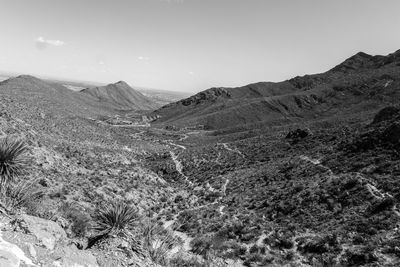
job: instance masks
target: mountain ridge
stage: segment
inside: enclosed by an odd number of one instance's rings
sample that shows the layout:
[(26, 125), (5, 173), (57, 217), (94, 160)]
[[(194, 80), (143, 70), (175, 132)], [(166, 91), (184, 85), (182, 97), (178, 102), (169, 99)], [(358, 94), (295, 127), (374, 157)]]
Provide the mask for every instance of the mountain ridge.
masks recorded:
[[(184, 127), (204, 126), (209, 129), (221, 129), (236, 125), (245, 125), (255, 123), (282, 123), (295, 119), (311, 119), (317, 114), (322, 114), (334, 108), (340, 112), (348, 105), (362, 105), (363, 100), (371, 101), (369, 94), (374, 92), (362, 92), (361, 88), (363, 85), (365, 90), (376, 90), (372, 87), (386, 86), (386, 92), (377, 92), (385, 97), (386, 93), (395, 93), (393, 86), (399, 78), (398, 71), (400, 64), (400, 50), (385, 56), (374, 56), (359, 52), (333, 68), (323, 73), (300, 76), (284, 81), (275, 83), (271, 82), (260, 82), (238, 87), (229, 88), (223, 87), (207, 89), (188, 98), (164, 106), (152, 113), (160, 117), (152, 123), (161, 126), (169, 125)], [(379, 85), (380, 80), (383, 84)]]
[(100, 102), (108, 103), (113, 106), (117, 109), (124, 110), (152, 110), (158, 107), (158, 104), (131, 87), (125, 82), (121, 80), (115, 83), (104, 86), (93, 87), (84, 89), (80, 91), (80, 92), (91, 96)]

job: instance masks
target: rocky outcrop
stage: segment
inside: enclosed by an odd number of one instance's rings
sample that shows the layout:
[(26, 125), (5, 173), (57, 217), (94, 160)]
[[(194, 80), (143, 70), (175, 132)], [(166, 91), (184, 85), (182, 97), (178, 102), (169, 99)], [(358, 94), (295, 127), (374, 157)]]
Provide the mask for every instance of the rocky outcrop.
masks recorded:
[(68, 246), (60, 248), (60, 249), (54, 254), (59, 255), (59, 259), (53, 262), (54, 266), (76, 267), (97, 267), (99, 266), (96, 259), (92, 254), (92, 253), (86, 250), (79, 250), (73, 245), (70, 246)]
[(4, 240), (0, 237), (0, 266), (15, 267), (19, 267), (22, 262), (28, 265), (33, 265), (33, 264), (32, 260), (28, 258), (22, 250), (16, 245), (8, 242)]
[(52, 250), (56, 247), (56, 243), (66, 239), (67, 236), (64, 230), (55, 222), (28, 215), (22, 215), (13, 222), (22, 230), (27, 234), (31, 234), (36, 237), (40, 244), (47, 248), (47, 249)]
[(96, 258), (90, 250), (80, 250), (68, 240), (65, 231), (55, 222), (24, 214), (11, 221), (5, 218), (0, 218), (0, 225), (2, 228), (0, 239), (0, 266), (14, 267), (25, 266), (44, 266), (67, 267), (98, 267), (99, 265)]

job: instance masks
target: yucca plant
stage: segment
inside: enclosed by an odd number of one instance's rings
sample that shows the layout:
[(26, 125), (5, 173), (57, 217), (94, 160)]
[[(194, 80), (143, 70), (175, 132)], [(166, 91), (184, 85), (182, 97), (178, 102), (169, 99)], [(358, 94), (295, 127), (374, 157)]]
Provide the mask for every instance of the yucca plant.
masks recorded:
[(7, 136), (7, 137), (0, 139), (0, 189), (3, 193), (10, 183), (14, 181), (15, 177), (23, 174), (25, 170), (29, 165), (28, 148), (26, 144), (23, 140), (19, 139), (12, 138)]
[(163, 266), (167, 265), (168, 258), (174, 247), (179, 247), (177, 250), (178, 252), (182, 245), (180, 244), (179, 239), (174, 236), (169, 229), (165, 229), (161, 226), (149, 220), (142, 226), (143, 246), (147, 251), (149, 256), (152, 261)]
[(10, 183), (5, 190), (5, 191), (0, 194), (1, 198), (2, 205), (10, 212), (14, 212), (18, 209), (24, 207), (33, 206), (37, 205), (38, 201), (42, 198), (44, 194), (43, 190), (37, 189), (36, 186), (38, 183), (37, 179), (27, 181), (23, 180), (15, 184), (14, 183)]
[(138, 218), (136, 209), (122, 202), (114, 202), (104, 205), (102, 208), (98, 209), (97, 213), (94, 218), (95, 220), (95, 225), (94, 229), (102, 236), (107, 235), (115, 235), (123, 232), (133, 227)]

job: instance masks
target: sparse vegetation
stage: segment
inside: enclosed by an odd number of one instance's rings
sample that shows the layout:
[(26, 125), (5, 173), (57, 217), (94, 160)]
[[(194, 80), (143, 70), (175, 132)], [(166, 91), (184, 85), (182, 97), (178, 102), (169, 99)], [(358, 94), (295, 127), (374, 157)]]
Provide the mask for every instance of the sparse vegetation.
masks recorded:
[[(246, 266), (287, 266), (299, 263), (312, 266), (343, 266), (389, 262), (399, 263), (398, 209), (400, 182), (398, 108), (383, 109), (372, 123), (373, 113), (382, 106), (382, 99), (398, 103), (398, 69), (390, 71), (390, 77), (381, 75), (386, 70), (376, 69), (365, 73), (356, 71), (349, 76), (341, 75), (340, 68), (336, 72), (295, 78), (296, 93), (286, 92), (286, 96), (275, 95), (271, 103), (264, 96), (259, 103), (254, 94), (254, 107), (247, 111), (247, 104), (239, 105), (235, 113), (223, 116), (241, 115), (243, 124), (228, 123), (220, 125), (219, 111), (226, 108), (218, 105), (221, 95), (210, 96), (216, 109), (211, 108), (210, 123), (225, 128), (212, 132), (195, 127), (125, 128), (131, 118), (140, 119), (142, 114), (115, 114), (93, 104), (91, 100), (58, 88), (57, 99), (49, 98), (26, 108), (26, 99), (10, 93), (19, 86), (8, 87), (1, 91), (8, 113), (0, 113), (0, 120), (6, 134), (23, 134), (32, 148), (33, 162), (29, 164), (29, 149), (16, 139), (1, 139), (0, 146), (1, 204), (5, 214), (24, 216), (24, 212), (45, 218), (60, 225), (70, 241), (86, 252), (95, 252), (96, 256), (112, 258), (114, 262), (128, 265), (142, 257), (154, 264), (169, 266), (232, 266), (235, 261)], [(46, 96), (46, 83), (37, 81), (29, 93)], [(258, 103), (263, 104), (255, 122), (245, 114), (259, 108)], [(258, 93), (265, 84), (259, 84), (257, 88), (245, 87), (248, 93)], [(32, 179), (23, 176), (25, 170), (32, 165)], [(183, 182), (184, 176), (177, 170), (178, 162), (191, 185)], [(200, 108), (209, 104), (209, 96), (201, 99)], [(175, 227), (172, 231), (163, 228), (172, 222)], [(35, 213), (35, 206), (40, 205), (41, 213)], [(241, 96), (239, 102), (244, 102), (247, 96)], [(58, 103), (48, 108), (45, 103)], [(291, 90), (290, 81), (284, 86)], [(189, 102), (188, 109), (197, 102)], [(103, 266), (111, 266), (106, 260)]]
[(126, 204), (122, 202), (112, 202), (98, 208), (98, 209), (94, 218), (95, 224), (94, 228), (99, 235), (117, 235), (125, 232), (133, 227), (138, 218), (137, 210), (133, 207)]
[(0, 190), (2, 191), (6, 190), (9, 184), (14, 181), (15, 177), (22, 175), (26, 169), (29, 165), (28, 148), (25, 142), (21, 139), (13, 138), (8, 136), (0, 139)]
[(147, 250), (152, 261), (158, 264), (165, 265), (169, 262), (169, 256), (170, 252), (173, 248), (181, 245), (178, 239), (171, 234), (171, 232), (165, 229), (161, 226), (149, 220), (144, 223), (141, 234), (143, 238), (143, 245), (145, 250)]
[(43, 190), (37, 187), (37, 181), (35, 178), (34, 180), (28, 181), (22, 180), (17, 183), (10, 183), (5, 190), (5, 192), (1, 192), (1, 196), (0, 197), (3, 205), (8, 212), (14, 213), (21, 208), (25, 208), (27, 213), (31, 214), (35, 214), (37, 209), (40, 204), (40, 201), (44, 194)]
[(0, 139), (0, 199), (3, 212), (10, 213), (14, 213), (21, 208), (24, 207), (29, 210), (26, 212), (34, 213), (38, 204), (39, 199), (43, 196), (43, 191), (37, 188), (38, 180), (34, 179), (29, 180), (25, 179), (16, 180), (16, 178), (24, 174), (29, 166), (30, 158), (28, 155), (28, 145), (21, 139), (20, 139), (7, 136)]

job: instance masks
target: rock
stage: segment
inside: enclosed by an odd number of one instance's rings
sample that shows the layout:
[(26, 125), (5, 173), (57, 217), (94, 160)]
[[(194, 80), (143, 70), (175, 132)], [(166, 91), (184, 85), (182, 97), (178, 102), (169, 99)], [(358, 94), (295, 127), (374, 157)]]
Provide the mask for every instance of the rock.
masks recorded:
[(50, 250), (54, 250), (57, 242), (62, 240), (67, 237), (65, 231), (55, 222), (36, 217), (24, 214), (18, 217), (14, 222), (21, 229), (26, 233), (34, 235), (40, 242), (43, 246)]
[(4, 240), (0, 237), (0, 266), (9, 267), (19, 267), (21, 262), (23, 262), (28, 265), (33, 265), (33, 263), (30, 259), (26, 257), (23, 251), (17, 246)]
[(33, 245), (32, 244), (28, 244), (28, 250), (31, 257), (36, 258), (37, 254), (37, 253)]
[(96, 259), (89, 250), (80, 250), (75, 247), (76, 246), (71, 245), (71, 246), (59, 248), (55, 253), (57, 256), (59, 253), (60, 259), (52, 263), (56, 266), (69, 267), (97, 267), (99, 266)]

